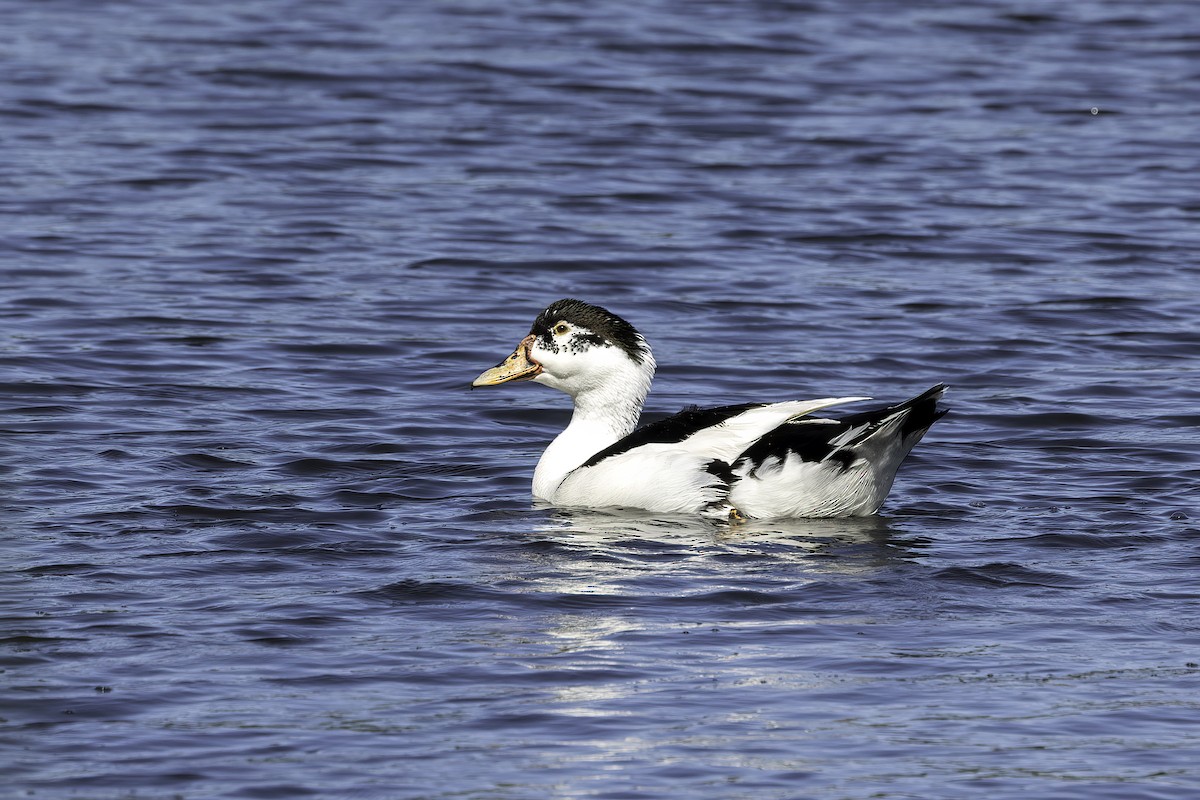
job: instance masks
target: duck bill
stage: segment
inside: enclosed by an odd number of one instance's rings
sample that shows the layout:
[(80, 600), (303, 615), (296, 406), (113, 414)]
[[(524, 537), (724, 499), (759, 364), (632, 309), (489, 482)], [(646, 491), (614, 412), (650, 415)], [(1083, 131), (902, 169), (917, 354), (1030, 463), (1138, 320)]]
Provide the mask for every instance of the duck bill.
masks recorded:
[(521, 342), (512, 354), (500, 364), (484, 372), (472, 382), (472, 387), (493, 386), (511, 382), (529, 380), (537, 376), (542, 370), (541, 365), (531, 359), (529, 352), (535, 339), (534, 335), (530, 335)]

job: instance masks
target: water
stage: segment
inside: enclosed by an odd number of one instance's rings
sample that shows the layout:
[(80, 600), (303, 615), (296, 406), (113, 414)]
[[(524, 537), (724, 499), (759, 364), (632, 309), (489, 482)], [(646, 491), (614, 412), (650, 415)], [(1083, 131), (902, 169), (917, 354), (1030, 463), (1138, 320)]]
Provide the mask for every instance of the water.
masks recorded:
[[(1200, 267), (1200, 81), (1200, 26), (1192, 3), (609, 2), (211, 2), (198, 4), (59, 0), (0, 7), (1, 88), (0, 485), (4, 546), (1, 732), (3, 796), (49, 798), (1191, 798), (1200, 794), (1200, 553)], [(714, 526), (694, 520), (531, 509), (527, 484), (539, 451), (567, 420), (566, 398), (531, 384), (470, 393), (468, 381), (510, 352), (540, 308), (564, 295), (606, 305), (640, 326), (662, 365), (647, 411), (658, 416), (683, 406), (866, 393), (891, 402), (946, 380), (951, 408), (905, 465), (879, 518)]]

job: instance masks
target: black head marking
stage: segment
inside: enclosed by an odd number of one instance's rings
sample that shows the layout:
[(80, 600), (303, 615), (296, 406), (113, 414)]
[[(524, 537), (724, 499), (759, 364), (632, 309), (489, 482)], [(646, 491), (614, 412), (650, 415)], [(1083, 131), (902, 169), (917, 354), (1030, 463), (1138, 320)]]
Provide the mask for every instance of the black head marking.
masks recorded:
[(643, 362), (649, 351), (644, 341), (633, 326), (621, 318), (603, 308), (570, 298), (554, 302), (539, 314), (530, 330), (531, 334), (537, 335), (547, 345), (557, 350), (551, 328), (558, 322), (563, 321), (591, 332), (574, 337), (580, 345), (617, 346), (639, 364)]

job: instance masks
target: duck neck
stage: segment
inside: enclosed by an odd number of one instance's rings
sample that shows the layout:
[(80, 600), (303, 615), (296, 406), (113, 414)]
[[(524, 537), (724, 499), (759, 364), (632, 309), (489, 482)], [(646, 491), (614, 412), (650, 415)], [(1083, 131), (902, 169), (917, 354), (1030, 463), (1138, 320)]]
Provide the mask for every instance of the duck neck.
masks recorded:
[(579, 392), (574, 397), (574, 412), (570, 423), (545, 450), (536, 467), (533, 480), (533, 497), (550, 501), (555, 491), (569, 473), (584, 463), (592, 456), (630, 434), (637, 425), (650, 382), (648, 375), (645, 380), (623, 385), (598, 385)]

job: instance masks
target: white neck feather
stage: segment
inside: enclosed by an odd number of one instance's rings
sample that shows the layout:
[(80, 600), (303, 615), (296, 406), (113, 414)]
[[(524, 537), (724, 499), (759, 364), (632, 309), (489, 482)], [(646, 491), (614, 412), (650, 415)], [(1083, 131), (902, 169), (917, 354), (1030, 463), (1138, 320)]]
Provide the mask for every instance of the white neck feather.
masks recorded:
[(628, 366), (600, 381), (589, 381), (585, 386), (565, 385), (558, 381), (543, 381), (571, 394), (574, 401), (574, 411), (570, 424), (555, 438), (542, 455), (534, 472), (532, 492), (535, 498), (551, 501), (555, 491), (569, 473), (598, 452), (625, 437), (635, 429), (653, 376), (655, 365), (653, 358), (648, 354), (641, 365), (628, 361)]

